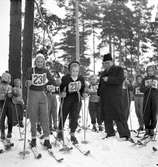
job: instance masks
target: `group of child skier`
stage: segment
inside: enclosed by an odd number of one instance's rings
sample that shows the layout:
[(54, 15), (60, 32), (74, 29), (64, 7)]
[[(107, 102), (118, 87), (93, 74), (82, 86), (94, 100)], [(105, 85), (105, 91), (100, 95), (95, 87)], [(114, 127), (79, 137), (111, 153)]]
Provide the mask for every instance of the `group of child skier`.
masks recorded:
[[(89, 84), (86, 84), (84, 77), (80, 75), (80, 63), (77, 61), (72, 61), (68, 67), (69, 73), (65, 75), (60, 79), (55, 79), (46, 67), (45, 57), (41, 54), (38, 54), (35, 59), (34, 67), (29, 69), (28, 70), (25, 85), (28, 91), (28, 103), (26, 109), (31, 124), (31, 138), (30, 147), (36, 147), (37, 130), (41, 128), (43, 133), (44, 145), (47, 149), (51, 149), (52, 147), (49, 137), (50, 133), (53, 129), (57, 131), (57, 140), (64, 140), (63, 130), (67, 116), (69, 119), (70, 139), (73, 144), (77, 144), (78, 142), (75, 133), (78, 126), (78, 122), (82, 105), (82, 100), (89, 96), (89, 113), (93, 131), (103, 131), (103, 121), (106, 126), (105, 112), (104, 114), (101, 107), (106, 107), (101, 100), (100, 93), (98, 93), (99, 80), (97, 75), (94, 75), (89, 78)], [(155, 70), (153, 66), (148, 66), (145, 77), (141, 75), (137, 75), (134, 82), (131, 82), (128, 77), (128, 73), (126, 69), (124, 69), (124, 78), (121, 89), (122, 91), (121, 100), (122, 104), (122, 113), (124, 116), (126, 122), (128, 121), (130, 114), (131, 91), (133, 93), (135, 105), (135, 109), (139, 124), (138, 132), (145, 130), (145, 135), (153, 137), (157, 122), (158, 88), (158, 79), (155, 74)], [(0, 128), (1, 140), (12, 137), (12, 127), (16, 125), (24, 128), (23, 119), (25, 105), (22, 96), (22, 88), (21, 80), (18, 78), (14, 79), (13, 84), (11, 84), (11, 75), (7, 71), (1, 75), (0, 90)], [(104, 86), (105, 81), (108, 86), (108, 80), (105, 76), (107, 76), (111, 79), (111, 83), (113, 86), (112, 80), (109, 75), (107, 70), (103, 73), (106, 75), (100, 79), (104, 79), (101, 86)], [(60, 97), (60, 104), (58, 116), (57, 115), (57, 104), (56, 93), (58, 93)], [(7, 123), (8, 130), (6, 135), (5, 131), (5, 122), (7, 116)], [(112, 59), (105, 59), (105, 62), (110, 60)], [(52, 128), (52, 117), (54, 126)], [(107, 137), (113, 136), (111, 134)], [(98, 126), (95, 126), (97, 122)]]

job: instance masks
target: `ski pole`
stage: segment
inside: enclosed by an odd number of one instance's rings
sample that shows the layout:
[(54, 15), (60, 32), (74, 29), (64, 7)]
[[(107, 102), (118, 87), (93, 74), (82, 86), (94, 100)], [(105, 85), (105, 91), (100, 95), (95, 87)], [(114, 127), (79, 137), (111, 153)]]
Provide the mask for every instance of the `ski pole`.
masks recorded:
[(84, 140), (82, 142), (83, 144), (87, 144), (89, 142), (87, 141), (86, 140), (86, 108), (85, 97), (84, 100), (84, 117), (83, 115), (84, 119)]
[(25, 122), (24, 135), (24, 141), (23, 150), (24, 151), (20, 152), (20, 155), (24, 156), (23, 157), (24, 160), (27, 153), (28, 154), (31, 152), (27, 151), (26, 150), (26, 139), (27, 135), (26, 137), (27, 129), (27, 124), (28, 110), (29, 96), (29, 91), (30, 93), (29, 89), (30, 90), (29, 86), (27, 86), (27, 96), (26, 107), (25, 118)]
[[(64, 124), (63, 120), (64, 122), (63, 117), (63, 107), (64, 101), (64, 97), (62, 98), (60, 98), (60, 112), (59, 110), (60, 119), (62, 128), (61, 132), (62, 130), (63, 142), (63, 148), (60, 149), (60, 151), (69, 151), (69, 149), (66, 145), (65, 143), (64, 132)], [(64, 93), (66, 90), (66, 88), (64, 88)], [(60, 89), (59, 92), (60, 94)]]

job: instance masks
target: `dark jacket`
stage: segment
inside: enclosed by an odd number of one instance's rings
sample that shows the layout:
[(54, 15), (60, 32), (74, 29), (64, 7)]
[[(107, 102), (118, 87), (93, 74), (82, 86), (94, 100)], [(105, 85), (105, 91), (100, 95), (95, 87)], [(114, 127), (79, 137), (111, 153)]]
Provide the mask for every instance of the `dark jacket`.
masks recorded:
[(36, 67), (34, 68), (32, 68), (28, 69), (27, 74), (26, 80), (32, 80), (32, 84), (30, 88), (31, 90), (40, 91), (44, 91), (46, 88), (47, 84), (52, 84), (56, 86), (56, 83), (54, 79), (51, 75), (49, 71), (48, 70), (43, 68), (40, 69)]
[[(98, 89), (98, 95), (100, 96), (101, 104), (101, 108), (104, 120), (107, 119), (107, 120), (109, 119), (116, 120), (125, 119), (124, 116), (122, 109), (122, 84), (124, 80), (124, 75), (123, 70), (121, 67), (117, 66), (113, 66), (108, 70), (110, 71), (106, 71), (102, 72)], [(108, 81), (106, 83), (102, 78), (106, 76), (108, 77)]]
[[(148, 96), (149, 90), (151, 95), (154, 94), (158, 95), (158, 78), (155, 76), (147, 76), (143, 79), (140, 89), (140, 91), (143, 92), (145, 97)], [(152, 88), (151, 86), (148, 86), (148, 83), (150, 82), (154, 83), (153, 84)]]
[[(75, 81), (73, 81), (73, 80), (70, 75), (71, 74), (68, 74), (64, 76), (63, 75), (60, 87), (60, 91), (63, 92), (65, 91), (67, 94), (65, 99), (70, 98), (74, 101), (78, 101), (79, 100), (80, 102), (80, 97), (78, 96), (82, 96), (84, 92), (85, 88), (85, 81), (83, 77), (82, 76), (78, 76), (77, 80)], [(73, 83), (75, 84), (75, 82), (79, 82), (81, 85), (81, 89), (77, 92), (78, 91), (70, 92), (69, 90), (70, 84), (74, 84)]]

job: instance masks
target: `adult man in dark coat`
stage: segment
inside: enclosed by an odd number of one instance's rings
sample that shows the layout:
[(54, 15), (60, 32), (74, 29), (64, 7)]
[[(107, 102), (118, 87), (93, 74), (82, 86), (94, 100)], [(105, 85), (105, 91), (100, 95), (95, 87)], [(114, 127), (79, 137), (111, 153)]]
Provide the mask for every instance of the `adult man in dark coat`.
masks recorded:
[(128, 128), (127, 122), (125, 118), (125, 114), (123, 113), (122, 104), (122, 84), (124, 80), (124, 75), (123, 70), (121, 67), (117, 66), (114, 65), (112, 59), (111, 54), (105, 54), (103, 60), (103, 66), (105, 70), (102, 72), (98, 89), (98, 95), (100, 96), (101, 104), (102, 115), (103, 117), (105, 128), (107, 134), (106, 138), (107, 137), (115, 136), (115, 131), (113, 127), (113, 121), (115, 121), (120, 138), (130, 139), (130, 132)]

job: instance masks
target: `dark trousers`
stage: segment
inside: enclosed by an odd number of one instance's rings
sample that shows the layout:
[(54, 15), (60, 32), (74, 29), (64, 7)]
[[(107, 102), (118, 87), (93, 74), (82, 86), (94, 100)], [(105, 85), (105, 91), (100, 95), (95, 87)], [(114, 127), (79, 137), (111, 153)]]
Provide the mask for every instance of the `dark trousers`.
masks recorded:
[(107, 135), (111, 135), (115, 133), (115, 131), (113, 127), (114, 126), (114, 122), (116, 123), (117, 129), (118, 132), (120, 137), (130, 137), (130, 133), (127, 122), (125, 121), (123, 121), (115, 120), (113, 123), (113, 120), (110, 120), (106, 121), (108, 120), (104, 121), (105, 129), (105, 130), (107, 134)]
[[(117, 129), (118, 132), (120, 137), (130, 137), (130, 133), (127, 122), (125, 116), (125, 115), (122, 108), (122, 98), (120, 95), (117, 100), (113, 101), (109, 104), (105, 103), (105, 102), (103, 99), (101, 102), (102, 114), (104, 122), (105, 128), (105, 130), (108, 136), (113, 135), (115, 133), (114, 126), (114, 122), (116, 123)], [(117, 105), (116, 103), (117, 101)]]
[(142, 129), (144, 127), (143, 114), (143, 96), (136, 96), (134, 97), (135, 105), (135, 111), (138, 119), (139, 125)]
[(155, 129), (156, 127), (157, 122), (157, 118), (155, 117), (157, 117), (158, 103), (158, 93), (157, 95), (153, 95), (151, 94), (147, 100), (147, 97), (144, 97), (143, 109), (144, 111), (144, 117), (143, 117), (144, 119), (145, 129)]
[(70, 121), (69, 123), (70, 133), (74, 133), (78, 125), (78, 121), (80, 108), (81, 104), (79, 103), (81, 102), (75, 101), (71, 98), (72, 99), (68, 98), (65, 98), (62, 106), (62, 110), (60, 105), (59, 118), (59, 130), (63, 130), (61, 129), (65, 127), (64, 126), (67, 116), (69, 115), (69, 121)]
[(12, 118), (13, 104), (11, 98), (8, 98), (7, 96), (6, 101), (0, 101), (0, 105), (1, 111), (0, 116), (1, 114), (1, 121), (0, 119), (1, 123), (0, 121), (1, 125), (1, 132), (4, 133), (5, 129), (5, 118), (7, 117), (8, 128), (8, 132), (11, 133), (12, 133)]
[(91, 120), (92, 125), (93, 124), (96, 124), (97, 121), (98, 125), (101, 125), (102, 121), (101, 120), (101, 114), (100, 103), (98, 102), (99, 103), (93, 102), (89, 102), (89, 112)]

